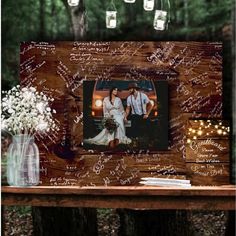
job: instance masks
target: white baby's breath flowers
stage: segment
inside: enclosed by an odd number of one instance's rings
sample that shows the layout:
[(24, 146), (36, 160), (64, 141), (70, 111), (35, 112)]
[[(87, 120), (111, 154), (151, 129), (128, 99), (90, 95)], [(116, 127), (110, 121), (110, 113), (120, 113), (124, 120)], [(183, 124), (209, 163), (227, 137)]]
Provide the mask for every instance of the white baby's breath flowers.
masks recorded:
[(3, 92), (2, 104), (1, 119), (1, 128), (9, 132), (13, 135), (25, 134), (32, 135), (38, 132), (42, 132), (57, 131), (58, 127), (55, 123), (52, 114), (57, 112), (55, 110), (50, 108), (50, 103), (54, 101), (53, 97), (48, 96), (42, 92), (37, 92), (36, 88), (32, 87), (24, 87), (22, 88), (18, 85), (7, 92)]

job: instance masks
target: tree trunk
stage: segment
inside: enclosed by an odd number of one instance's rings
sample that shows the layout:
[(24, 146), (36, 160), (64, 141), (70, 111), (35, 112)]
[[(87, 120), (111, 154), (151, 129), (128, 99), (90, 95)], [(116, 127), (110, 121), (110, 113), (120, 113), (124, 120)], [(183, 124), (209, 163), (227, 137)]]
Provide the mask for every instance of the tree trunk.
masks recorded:
[(187, 212), (185, 211), (165, 210), (167, 211), (158, 210), (160, 211), (147, 210), (149, 211), (143, 210), (145, 211), (137, 210), (118, 210), (120, 218), (120, 225), (119, 236), (158, 236), (180, 236), (178, 235), (185, 236), (190, 235), (187, 220)]
[(3, 204), (1, 207), (1, 235), (4, 236), (5, 236), (5, 223), (4, 212), (5, 208)]
[(235, 226), (236, 228), (235, 224), (236, 220), (235, 222), (236, 218), (235, 216), (236, 212), (234, 211), (228, 211), (228, 218), (226, 227), (226, 231), (225, 236), (231, 236), (235, 235), (236, 231)]
[(67, 208), (45, 207), (32, 207), (32, 212), (34, 231), (34, 236), (59, 236), (63, 235), (72, 236), (95, 236), (98, 234), (97, 229), (97, 216), (96, 209), (84, 208), (83, 209), (77, 208)]
[(236, 64), (236, 57), (235, 53), (236, 47), (236, 29), (235, 31), (236, 23), (236, 7), (235, 3), (233, 8), (232, 6), (232, 40), (232, 46), (231, 44), (232, 50), (231, 49), (232, 57), (232, 68), (233, 72), (232, 79), (233, 86), (232, 95), (232, 116), (234, 120), (234, 122), (232, 122), (233, 126), (233, 130), (232, 135), (233, 135), (232, 142), (232, 154), (231, 177), (231, 183), (236, 184), (236, 121), (235, 123), (236, 115)]
[(45, 26), (45, 8), (46, 8), (45, 4), (45, 0), (40, 0), (40, 30), (39, 34), (40, 36), (40, 40), (45, 40), (46, 36), (45, 38), (45, 31), (46, 33)]
[(125, 6), (125, 16), (124, 27), (125, 25), (128, 29), (131, 28), (132, 28), (135, 23), (136, 19), (136, 8), (137, 8), (136, 4), (137, 3), (133, 4), (126, 3)]
[(85, 9), (84, 0), (80, 0), (79, 5), (76, 7), (72, 7), (70, 8), (71, 14), (72, 27), (74, 36), (74, 40), (84, 40), (86, 36), (86, 32), (87, 28), (86, 20)]
[(184, 26), (186, 30), (187, 34), (186, 32), (186, 40), (190, 39), (189, 38), (188, 30), (189, 26), (189, 11), (188, 6), (189, 8), (188, 4), (188, 0), (184, 0)]

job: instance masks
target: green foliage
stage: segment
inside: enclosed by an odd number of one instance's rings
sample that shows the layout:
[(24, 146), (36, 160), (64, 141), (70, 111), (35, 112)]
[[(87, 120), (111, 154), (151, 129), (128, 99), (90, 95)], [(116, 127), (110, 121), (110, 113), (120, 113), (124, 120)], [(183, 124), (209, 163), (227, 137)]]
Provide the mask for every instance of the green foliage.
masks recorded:
[(16, 213), (20, 215), (18, 216), (23, 216), (29, 214), (31, 214), (31, 206), (10, 206), (8, 207), (9, 211), (17, 212)]
[[(182, 40), (186, 39), (193, 40), (223, 40), (222, 27), (230, 23), (231, 19), (231, 12), (233, 0), (214, 0), (209, 1), (205, 0), (171, 0), (171, 23), (168, 31), (158, 32), (153, 29), (153, 24), (154, 12), (147, 12), (143, 10), (143, 1), (137, 0), (135, 4), (127, 4), (122, 0), (114, 0), (117, 9), (118, 25), (117, 29), (106, 29), (105, 24), (105, 12), (111, 2), (107, 0), (84, 0), (88, 25), (87, 40)], [(71, 21), (70, 9), (67, 4), (67, 0), (2, 0), (2, 81), (3, 89), (9, 89), (14, 85), (19, 82), (19, 50), (20, 42), (25, 41), (42, 41), (73, 40)]]
[[(4, 0), (2, 3), (2, 89), (7, 90), (18, 83), (19, 83), (19, 58), (20, 42), (26, 41), (57, 40), (57, 39), (62, 40), (71, 39), (70, 26), (70, 20), (69, 15), (62, 1), (60, 0), (45, 0), (44, 20), (40, 14), (40, 1), (30, 0)], [(40, 25), (40, 19), (45, 21), (45, 36), (42, 40)]]

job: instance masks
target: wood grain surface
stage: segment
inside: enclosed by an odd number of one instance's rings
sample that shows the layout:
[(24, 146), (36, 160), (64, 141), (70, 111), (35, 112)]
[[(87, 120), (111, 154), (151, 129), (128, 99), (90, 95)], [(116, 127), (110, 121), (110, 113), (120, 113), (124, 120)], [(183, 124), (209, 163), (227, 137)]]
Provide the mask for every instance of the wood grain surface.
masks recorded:
[[(83, 186), (90, 186), (137, 185), (141, 177), (185, 178), (189, 170), (186, 165), (186, 130), (188, 118), (199, 118), (214, 119), (222, 117), (222, 44), (217, 42), (50, 42), (32, 42), (21, 44), (20, 59), (20, 77), (22, 86), (37, 86), (37, 89), (53, 96), (55, 100), (52, 105), (57, 111), (56, 118), (60, 126), (60, 130), (45, 137), (37, 136), (37, 142), (40, 148), (41, 172), (41, 185), (58, 186), (68, 185)], [(81, 145), (83, 138), (83, 84), (84, 80), (167, 80), (169, 87), (169, 150), (158, 152), (141, 152), (117, 154), (96, 153), (91, 150), (84, 150)], [(59, 154), (54, 151), (55, 147), (62, 146), (66, 128), (70, 130), (70, 144), (68, 152), (74, 157), (68, 160), (61, 158)], [(228, 182), (228, 178), (224, 171), (224, 175), (212, 182), (210, 177), (201, 178), (201, 185), (208, 184), (220, 185)], [(65, 117), (65, 107), (69, 113)], [(219, 156), (219, 160), (227, 158)], [(224, 181), (220, 180), (225, 177)]]
[(227, 186), (213, 187), (193, 187), (189, 188), (155, 187), (120, 186), (98, 187), (80, 187), (76, 186), (64, 187), (47, 186), (23, 188), (10, 187), (2, 186), (2, 205), (21, 205), (65, 207), (83, 207), (106, 208), (115, 208), (144, 209), (162, 209), (209, 210), (235, 210), (235, 186), (231, 185)]

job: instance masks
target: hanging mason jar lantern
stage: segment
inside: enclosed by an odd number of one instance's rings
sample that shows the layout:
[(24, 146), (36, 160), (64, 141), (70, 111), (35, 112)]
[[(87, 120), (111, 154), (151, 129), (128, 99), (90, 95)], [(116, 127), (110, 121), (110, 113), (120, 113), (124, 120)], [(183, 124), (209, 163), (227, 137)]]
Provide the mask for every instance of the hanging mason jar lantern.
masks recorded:
[(79, 1), (81, 0), (68, 0), (68, 5), (71, 6), (78, 6), (79, 5)]
[(129, 3), (135, 3), (136, 0), (124, 0), (124, 2)]
[(155, 12), (154, 21), (153, 26), (154, 24), (154, 29), (157, 30), (165, 30), (166, 27), (165, 27), (167, 19), (167, 12), (165, 11), (160, 10), (156, 10)]
[(170, 4), (169, 0), (156, 0), (155, 5), (155, 13), (153, 25), (155, 30), (157, 30), (164, 31), (162, 30), (168, 29), (168, 25), (170, 22)]
[(112, 29), (112, 28), (116, 28), (117, 24), (117, 11), (115, 6), (113, 0), (112, 0), (107, 10), (106, 11), (106, 27)]
[(155, 0), (144, 0), (143, 3), (144, 10), (148, 11), (152, 11), (154, 8), (154, 6)]

